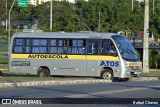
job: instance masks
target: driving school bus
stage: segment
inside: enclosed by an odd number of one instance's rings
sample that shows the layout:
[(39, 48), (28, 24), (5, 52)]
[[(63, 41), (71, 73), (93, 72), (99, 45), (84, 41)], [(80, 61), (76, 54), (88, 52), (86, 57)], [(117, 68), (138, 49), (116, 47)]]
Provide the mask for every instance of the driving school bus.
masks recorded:
[(47, 77), (51, 75), (75, 76), (80, 76), (99, 77), (105, 79), (109, 79), (113, 80), (115, 78), (124, 79), (128, 80), (132, 76), (137, 76), (141, 73), (142, 67), (141, 69), (141, 64), (137, 55), (133, 47), (127, 38), (123, 36), (113, 33), (108, 33), (86, 32), (78, 32), (74, 33), (70, 32), (40, 32), (35, 31), (31, 32), (21, 32), (15, 33), (12, 37), (10, 46), (9, 59), (9, 70), (12, 72), (22, 72), (32, 74), (36, 74), (42, 77)]

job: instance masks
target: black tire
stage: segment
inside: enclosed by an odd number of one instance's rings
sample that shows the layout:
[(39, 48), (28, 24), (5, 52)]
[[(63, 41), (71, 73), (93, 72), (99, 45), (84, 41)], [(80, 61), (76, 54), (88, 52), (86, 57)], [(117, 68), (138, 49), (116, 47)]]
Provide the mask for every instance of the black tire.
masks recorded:
[(129, 78), (119, 78), (118, 80), (122, 82), (126, 82), (129, 81)]
[(114, 78), (112, 70), (108, 69), (104, 69), (106, 70), (102, 71), (101, 76), (102, 79), (108, 80), (112, 80), (113, 82)]
[(39, 77), (49, 77), (50, 75), (50, 74), (49, 70), (44, 68), (40, 68), (40, 70), (38, 72)]
[(129, 78), (125, 78), (126, 83), (128, 80), (129, 82)]

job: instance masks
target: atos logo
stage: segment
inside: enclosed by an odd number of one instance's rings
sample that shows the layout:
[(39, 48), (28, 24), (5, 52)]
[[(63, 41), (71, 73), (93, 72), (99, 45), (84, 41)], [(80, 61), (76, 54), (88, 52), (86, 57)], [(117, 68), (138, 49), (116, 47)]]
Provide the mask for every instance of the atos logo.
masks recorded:
[(113, 66), (118, 67), (119, 66), (119, 62), (117, 61), (102, 61), (100, 64), (100, 66), (108, 66), (115, 67)]

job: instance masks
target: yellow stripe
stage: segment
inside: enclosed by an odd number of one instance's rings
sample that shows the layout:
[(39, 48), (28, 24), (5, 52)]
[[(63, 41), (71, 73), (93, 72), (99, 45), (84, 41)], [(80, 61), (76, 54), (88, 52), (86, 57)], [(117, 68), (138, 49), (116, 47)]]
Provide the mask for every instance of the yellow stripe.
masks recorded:
[(62, 59), (77, 60), (118, 60), (118, 55), (117, 57), (111, 56), (106, 56), (102, 55), (104, 56), (100, 55), (99, 56), (97, 55), (65, 55), (51, 54), (12, 54), (12, 58), (19, 58), (23, 59), (27, 58), (32, 59)]

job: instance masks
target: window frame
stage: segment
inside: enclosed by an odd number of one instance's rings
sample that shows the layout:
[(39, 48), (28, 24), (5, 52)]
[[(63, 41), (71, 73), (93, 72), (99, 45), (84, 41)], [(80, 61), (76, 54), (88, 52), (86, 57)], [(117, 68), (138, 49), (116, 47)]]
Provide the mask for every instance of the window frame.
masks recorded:
[[(70, 55), (86, 55), (87, 51), (87, 47), (86, 43), (87, 45), (87, 40), (84, 38), (75, 38), (77, 39), (73, 38), (69, 38), (68, 41), (68, 48), (67, 46), (68, 52), (66, 52)], [(83, 49), (84, 47), (84, 53), (82, 52), (81, 54), (78, 50), (78, 54), (77, 51), (76, 53), (72, 53), (72, 47), (76, 48), (76, 52), (78, 49), (82, 48)], [(78, 46), (78, 40), (82, 40), (84, 42), (82, 46)], [(74, 40), (76, 40), (76, 46), (73, 46), (73, 39)], [(71, 50), (71, 52), (69, 52), (69, 47)], [(70, 46), (70, 42), (71, 40), (71, 44), (72, 46)], [(83, 51), (83, 50), (82, 49), (82, 51)]]
[[(100, 42), (101, 44), (100, 40), (101, 39), (87, 39), (87, 55), (100, 55)], [(88, 53), (89, 49), (89, 41), (93, 41), (91, 42), (95, 41), (93, 42), (97, 41), (98, 43), (98, 53), (96, 54), (90, 54)]]
[[(30, 38), (31, 42), (30, 40), (30, 48), (31, 46), (30, 54), (44, 54), (48, 54), (49, 49), (48, 44), (49, 46), (49, 41), (48, 43), (49, 38), (34, 38)], [(37, 45), (39, 46), (36, 45), (34, 46), (32, 43), (34, 39), (44, 40), (45, 39), (47, 40), (47, 45), (46, 46), (44, 45)], [(39, 53), (32, 52), (32, 48), (34, 47), (46, 47), (47, 49), (46, 48), (46, 53), (45, 52)]]
[[(12, 50), (11, 48), (12, 52), (12, 53), (21, 54), (29, 54), (31, 52), (31, 45), (30, 47), (31, 43), (31, 39), (29, 38), (14, 38), (13, 41), (12, 46)], [(14, 52), (14, 48), (17, 46), (24, 46), (25, 48), (28, 47), (30, 48), (29, 51), (30, 52)], [(23, 45), (16, 45), (16, 40), (19, 39), (24, 39), (25, 40), (25, 44)], [(26, 40), (29, 39), (29, 45), (26, 45)]]
[[(14, 38), (13, 41), (12, 49), (12, 53), (20, 53), (18, 52), (14, 52), (14, 47), (17, 46), (23, 46), (27, 47), (28, 46), (30, 48), (29, 52), (23, 52), (19, 54), (61, 54), (76, 55), (111, 55), (115, 56), (115, 54), (117, 54), (117, 50), (115, 46), (115, 45), (111, 39), (97, 39), (83, 38)], [(105, 53), (104, 54), (101, 52), (102, 44), (103, 41), (107, 41), (113, 44), (116, 50), (116, 53)], [(88, 53), (89, 49), (89, 44), (90, 40), (92, 42), (98, 42), (98, 52), (97, 54), (93, 53), (95, 54), (90, 54)], [(32, 48), (34, 47), (46, 47), (47, 49), (47, 51), (45, 52), (38, 53), (32, 52)], [(33, 40), (37, 40), (35, 39), (40, 40), (47, 40), (47, 44), (46, 46), (44, 45), (38, 45), (36, 46), (35, 44), (35, 46), (32, 44)], [(69, 49), (73, 47), (75, 47), (77, 49), (81, 48), (85, 48), (84, 53), (83, 52), (81, 53), (77, 52), (79, 53), (75, 53), (69, 52)], [(16, 45), (16, 39), (24, 39), (26, 43), (27, 40), (28, 39), (29, 39), (29, 45), (25, 45), (27, 44), (25, 43), (24, 45)], [(63, 42), (66, 41), (65, 45), (63, 44), (62, 46), (58, 46), (59, 40), (63, 40)], [(53, 47), (57, 48), (56, 53), (52, 53), (50, 52), (52, 47)], [(56, 40), (56, 46), (51, 46), (51, 40)], [(83, 46), (79, 46), (78, 40), (82, 40), (84, 41)], [(70, 45), (70, 41), (74, 42), (72, 41), (76, 40), (76, 46), (73, 46), (73, 44)], [(58, 52), (58, 48), (63, 48), (63, 51), (62, 53), (60, 53)], [(65, 53), (64, 50), (66, 51)], [(66, 49), (64, 49), (65, 47)]]
[[(49, 49), (48, 54), (67, 54), (68, 50), (68, 39), (66, 38), (62, 39), (64, 38), (49, 38), (49, 46), (48, 44)], [(51, 53), (51, 48), (53, 47), (57, 48), (57, 49), (56, 53)], [(56, 46), (51, 46), (50, 43), (51, 45), (51, 40), (56, 40)], [(62, 46), (58, 46), (59, 40), (63, 40), (63, 45)], [(58, 48), (63, 48), (63, 52), (62, 53), (60, 53), (58, 52)], [(66, 41), (66, 46), (64, 45), (64, 41)], [(67, 52), (64, 53), (65, 50)], [(65, 47), (66, 49), (67, 50), (64, 49)]]
[[(106, 55), (113, 56), (117, 56), (117, 50), (115, 45), (111, 39), (101, 39), (101, 40), (100, 44), (101, 42), (100, 47), (100, 55)], [(103, 42), (107, 42), (112, 44), (114, 46), (115, 50), (115, 52), (111, 53), (113, 52), (110, 52), (102, 53), (102, 49), (101, 51), (102, 47), (103, 49), (102, 44)]]

